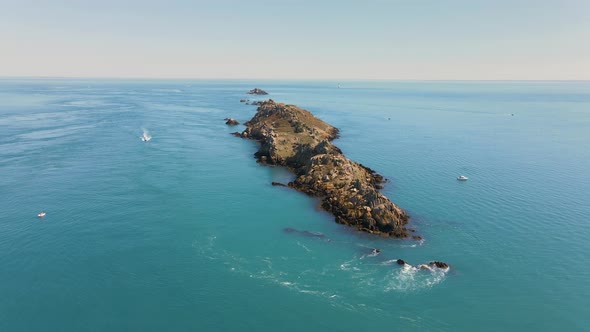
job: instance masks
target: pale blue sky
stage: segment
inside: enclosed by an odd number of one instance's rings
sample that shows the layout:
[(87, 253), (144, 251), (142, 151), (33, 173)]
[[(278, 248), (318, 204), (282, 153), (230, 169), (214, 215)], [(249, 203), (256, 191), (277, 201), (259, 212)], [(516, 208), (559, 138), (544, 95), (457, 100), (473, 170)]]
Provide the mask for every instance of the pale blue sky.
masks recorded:
[(488, 0), (432, 0), (298, 1), (230, 0), (208, 1), (126, 1), (0, 0), (0, 76), (140, 77), (169, 78), (267, 78), (332, 79), (590, 79), (590, 0)]

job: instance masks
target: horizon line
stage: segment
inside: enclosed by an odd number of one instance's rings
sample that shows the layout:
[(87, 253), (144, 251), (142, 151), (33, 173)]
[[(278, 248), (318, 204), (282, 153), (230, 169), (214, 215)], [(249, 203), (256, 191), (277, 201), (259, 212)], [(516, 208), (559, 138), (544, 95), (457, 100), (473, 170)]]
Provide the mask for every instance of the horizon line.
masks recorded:
[(253, 80), (286, 81), (335, 81), (339, 82), (352, 81), (406, 81), (410, 82), (425, 81), (462, 81), (485, 82), (507, 82), (511, 81), (518, 82), (545, 82), (549, 81), (562, 82), (583, 82), (590, 81), (590, 78), (586, 79), (419, 79), (397, 78), (309, 78), (279, 78), (257, 77), (253, 78), (237, 77), (152, 77), (138, 76), (140, 77), (108, 76), (6, 76), (0, 75), (0, 79), (98, 79), (102, 80), (106, 79), (121, 80)]

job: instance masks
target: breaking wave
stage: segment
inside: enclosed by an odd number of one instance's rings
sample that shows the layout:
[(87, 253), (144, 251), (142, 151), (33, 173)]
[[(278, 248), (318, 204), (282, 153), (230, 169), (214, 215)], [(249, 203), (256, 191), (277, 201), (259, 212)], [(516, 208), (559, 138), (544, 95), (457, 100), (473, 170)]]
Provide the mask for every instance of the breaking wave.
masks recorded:
[(408, 265), (400, 266), (393, 260), (381, 261), (376, 257), (358, 254), (346, 260), (325, 264), (325, 260), (319, 259), (320, 252), (310, 249), (299, 241), (294, 242), (300, 250), (293, 256), (256, 256), (248, 257), (237, 252), (231, 252), (216, 244), (216, 236), (209, 236), (206, 240), (196, 241), (193, 245), (199, 252), (201, 256), (226, 266), (228, 272), (280, 286), (299, 293), (322, 298), (330, 302), (332, 306), (353, 310), (382, 310), (359, 302), (360, 299), (372, 304), (369, 297), (382, 296), (392, 293), (404, 293), (420, 291), (431, 288), (444, 281), (447, 275), (448, 269), (440, 269), (436, 268), (424, 269)]

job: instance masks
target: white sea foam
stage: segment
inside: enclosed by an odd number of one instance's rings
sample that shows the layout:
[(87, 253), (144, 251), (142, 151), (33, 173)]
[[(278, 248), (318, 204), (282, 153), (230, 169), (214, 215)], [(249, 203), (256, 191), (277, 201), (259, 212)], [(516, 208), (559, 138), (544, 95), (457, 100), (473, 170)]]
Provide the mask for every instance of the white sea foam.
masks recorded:
[(396, 264), (397, 264), (397, 260), (395, 259), (391, 259), (393, 260), (388, 260), (381, 263), (381, 265), (391, 265), (395, 263)]
[(404, 319), (412, 322), (416, 322), (416, 320), (408, 317), (403, 316), (399, 316), (400, 319)]
[(446, 276), (447, 269), (432, 268), (428, 270), (422, 269), (406, 264), (399, 269), (393, 271), (387, 276), (384, 291), (388, 292), (393, 291), (401, 291), (403, 292), (420, 290), (421, 289), (430, 288), (442, 282)]
[(375, 257), (379, 255), (381, 253), (379, 252), (370, 252), (372, 253), (362, 255), (360, 258), (363, 259), (369, 257)]
[[(313, 265), (315, 260), (310, 251), (306, 251), (305, 255), (273, 257), (265, 256), (246, 257), (236, 252), (232, 252), (217, 245), (216, 236), (209, 236), (200, 241), (196, 241), (192, 244), (204, 257), (220, 262), (228, 267), (228, 272), (264, 283), (270, 283), (305, 296), (312, 296), (322, 298), (333, 306), (341, 309), (354, 311), (365, 310), (373, 313), (382, 309), (369, 305), (364, 305), (358, 301), (369, 296), (392, 292), (405, 292), (418, 291), (430, 288), (442, 282), (446, 276), (446, 270), (434, 268), (430, 270), (425, 270), (410, 265), (398, 266), (395, 259), (379, 262), (367, 259), (363, 260), (358, 254), (343, 262), (335, 262), (335, 264)], [(344, 297), (339, 290), (345, 289), (348, 296)], [(306, 246), (302, 243), (298, 243), (301, 248)]]
[(297, 242), (298, 246), (302, 247), (303, 248), (308, 252), (311, 252), (311, 250), (303, 244), (298, 241)]

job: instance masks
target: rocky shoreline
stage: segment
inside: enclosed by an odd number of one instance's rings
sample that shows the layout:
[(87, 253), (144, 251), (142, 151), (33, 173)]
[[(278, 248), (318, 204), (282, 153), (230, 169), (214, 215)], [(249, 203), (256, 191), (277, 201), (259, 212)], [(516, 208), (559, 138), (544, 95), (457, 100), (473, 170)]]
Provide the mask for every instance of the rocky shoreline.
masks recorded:
[[(421, 237), (412, 234), (413, 230), (406, 227), (409, 217), (406, 212), (393, 203), (379, 191), (386, 180), (370, 168), (350, 160), (343, 155), (340, 149), (330, 142), (338, 137), (338, 129), (313, 116), (310, 112), (294, 105), (288, 105), (270, 100), (258, 102), (259, 107), (255, 116), (245, 124), (247, 128), (241, 133), (232, 133), (236, 136), (260, 141), (260, 149), (254, 154), (260, 163), (289, 167), (298, 177), (287, 186), (321, 199), (322, 207), (334, 215), (336, 222), (355, 227), (361, 231), (388, 237), (421, 239)], [(282, 185), (277, 182), (272, 185)]]

